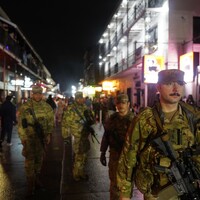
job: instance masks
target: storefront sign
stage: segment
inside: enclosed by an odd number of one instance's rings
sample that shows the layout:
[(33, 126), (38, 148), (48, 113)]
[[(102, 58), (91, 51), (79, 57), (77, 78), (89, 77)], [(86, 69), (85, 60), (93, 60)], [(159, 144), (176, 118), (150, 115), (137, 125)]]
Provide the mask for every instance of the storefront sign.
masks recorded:
[(184, 71), (186, 75), (187, 76), (183, 76), (185, 77), (185, 82), (193, 82), (194, 70), (194, 53), (192, 52), (185, 54), (181, 56), (180, 57), (180, 70)]
[(157, 83), (158, 77), (158, 72), (164, 69), (165, 68), (164, 63), (164, 57), (162, 56), (146, 55), (145, 54), (143, 61), (143, 77), (144, 83)]

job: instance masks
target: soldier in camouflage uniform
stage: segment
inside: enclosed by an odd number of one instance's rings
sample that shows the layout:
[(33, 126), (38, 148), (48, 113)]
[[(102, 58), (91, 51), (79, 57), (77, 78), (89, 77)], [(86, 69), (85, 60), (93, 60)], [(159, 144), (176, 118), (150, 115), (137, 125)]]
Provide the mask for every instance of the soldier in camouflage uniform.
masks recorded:
[[(23, 144), (22, 154), (25, 158), (25, 170), (27, 179), (28, 187), (28, 195), (33, 195), (36, 187), (42, 187), (41, 181), (39, 179), (40, 174), (45, 150), (45, 145), (50, 143), (50, 137), (53, 132), (54, 126), (54, 116), (53, 111), (49, 104), (44, 101), (42, 92), (43, 88), (37, 85), (32, 87), (32, 98), (28, 101), (20, 106), (18, 114), (18, 133), (21, 140), (22, 146)], [(42, 127), (43, 133), (43, 138), (41, 138), (38, 132), (39, 130), (36, 131), (34, 126), (35, 124), (35, 118), (39, 122)]]
[(88, 130), (86, 130), (84, 125), (84, 121), (86, 121), (84, 112), (85, 113), (87, 111), (91, 113), (91, 109), (90, 111), (85, 104), (85, 101), (83, 97), (83, 93), (78, 91), (75, 95), (75, 101), (70, 105), (69, 105), (67, 109), (64, 113), (62, 121), (62, 135), (66, 144), (69, 144), (71, 139), (70, 138), (72, 135), (74, 139), (73, 142), (74, 161), (73, 166), (73, 177), (75, 181), (85, 180), (89, 179), (87, 174), (85, 174), (84, 170), (87, 158), (87, 154), (90, 148), (89, 134)]
[(126, 94), (121, 94), (117, 96), (117, 99), (116, 104), (118, 112), (114, 113), (110, 117), (107, 121), (105, 126), (105, 130), (101, 143), (100, 152), (101, 150), (100, 162), (101, 160), (102, 165), (106, 166), (107, 165), (106, 158), (106, 152), (109, 146), (109, 149), (110, 153), (108, 166), (109, 166), (110, 189), (110, 200), (118, 200), (119, 198), (119, 192), (117, 188), (116, 181), (116, 171), (119, 158), (121, 151), (125, 138), (125, 133), (126, 133), (131, 122), (134, 116), (134, 113), (129, 110), (130, 103)]
[[(139, 114), (130, 126), (124, 146), (119, 160), (117, 172), (117, 182), (121, 195), (121, 200), (130, 200), (132, 193), (132, 181), (135, 180), (137, 187), (144, 195), (144, 200), (174, 200), (181, 199), (170, 182), (166, 173), (155, 170), (155, 165), (167, 167), (171, 166), (171, 160), (160, 152), (157, 148), (153, 148), (149, 143), (149, 138), (155, 137), (163, 132), (167, 134), (161, 137), (161, 141), (170, 141), (175, 151), (179, 156), (178, 151), (182, 150), (193, 145), (199, 145), (200, 141), (199, 125), (200, 113), (198, 109), (180, 101), (182, 96), (184, 95), (184, 72), (175, 69), (159, 71), (157, 89), (160, 94), (159, 102), (152, 108), (147, 107)], [(193, 158), (196, 162), (198, 169), (200, 169), (199, 156), (193, 156)], [(133, 169), (137, 166), (136, 170)]]

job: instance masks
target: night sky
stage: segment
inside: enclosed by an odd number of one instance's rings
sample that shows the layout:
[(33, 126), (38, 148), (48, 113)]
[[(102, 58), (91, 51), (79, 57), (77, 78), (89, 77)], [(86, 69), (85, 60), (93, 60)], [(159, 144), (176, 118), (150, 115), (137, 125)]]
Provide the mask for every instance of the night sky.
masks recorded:
[(60, 83), (61, 92), (69, 92), (71, 85), (76, 84), (83, 76), (83, 66), (84, 62), (83, 57), (86, 49), (98, 43), (100, 38), (111, 18), (121, 0), (102, 0), (66, 1), (56, 0), (58, 1), (48, 0), (1, 0), (0, 5), (10, 18), (12, 22), (16, 24), (42, 59), (44, 64), (50, 72), (53, 79), (58, 83)]

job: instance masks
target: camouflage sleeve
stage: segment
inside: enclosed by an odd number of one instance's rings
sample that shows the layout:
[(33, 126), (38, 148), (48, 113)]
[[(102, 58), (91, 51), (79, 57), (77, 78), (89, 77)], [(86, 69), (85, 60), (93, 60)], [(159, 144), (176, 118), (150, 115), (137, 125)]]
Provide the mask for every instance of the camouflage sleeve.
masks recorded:
[(100, 151), (102, 152), (106, 152), (108, 148), (109, 144), (108, 137), (107, 136), (107, 132), (105, 131), (101, 141)]
[(27, 138), (25, 130), (22, 125), (22, 119), (25, 118), (24, 113), (24, 105), (21, 105), (18, 111), (17, 118), (18, 123), (17, 126), (19, 138), (20, 138), (22, 142), (26, 140)]
[(63, 116), (61, 124), (61, 128), (62, 136), (64, 139), (68, 137), (69, 135), (66, 121), (68, 121), (66, 119), (67, 115), (67, 111), (66, 109), (63, 113)]
[(65, 139), (70, 136), (70, 124), (71, 122), (70, 123), (71, 120), (69, 119), (73, 117), (69, 117), (72, 115), (72, 110), (69, 108), (65, 110), (63, 114), (63, 117), (61, 125), (62, 133), (62, 137)]
[[(195, 137), (195, 141), (198, 149), (200, 146), (200, 113), (199, 109), (197, 109), (193, 111), (195, 117), (194, 122), (196, 122), (196, 128)], [(197, 156), (193, 156), (193, 160), (194, 160), (199, 171), (200, 171), (200, 155), (195, 155)]]
[(117, 184), (121, 194), (121, 196), (131, 198), (133, 185), (133, 172), (136, 165), (137, 159), (136, 160), (138, 144), (139, 133), (137, 132), (136, 131), (136, 127), (132, 126), (134, 125), (132, 123), (127, 133), (126, 138), (122, 152), (118, 163), (117, 174)]
[(47, 127), (45, 131), (45, 134), (49, 135), (47, 134), (52, 134), (54, 129), (55, 124), (54, 121), (54, 114), (53, 110), (50, 105), (45, 102), (46, 112), (47, 116), (46, 114), (47, 119), (47, 123), (48, 123)]
[[(199, 118), (198, 123), (196, 126), (195, 140), (197, 145), (197, 149), (198, 148), (200, 147), (200, 120)], [(196, 155), (198, 156), (194, 156), (194, 159), (199, 170), (200, 172), (200, 155)]]
[(133, 185), (134, 179), (134, 174), (137, 162), (137, 158), (138, 152), (144, 145), (144, 142), (147, 137), (152, 130), (152, 127), (155, 127), (155, 120), (153, 125), (152, 118), (152, 113), (151, 109), (146, 109), (146, 110), (142, 112), (137, 116), (134, 118), (127, 132), (125, 141), (124, 146), (119, 159), (117, 171), (117, 184), (120, 191), (121, 196), (124, 197), (131, 198), (132, 194)]
[(100, 151), (102, 152), (106, 152), (108, 148), (109, 144), (109, 125), (111, 122), (111, 121), (109, 118), (107, 122), (105, 125), (105, 131), (102, 138), (101, 142)]

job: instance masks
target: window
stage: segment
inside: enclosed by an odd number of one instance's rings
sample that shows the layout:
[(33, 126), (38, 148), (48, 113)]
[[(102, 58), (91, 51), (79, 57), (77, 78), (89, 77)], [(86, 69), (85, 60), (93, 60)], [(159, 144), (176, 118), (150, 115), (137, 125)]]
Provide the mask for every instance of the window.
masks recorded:
[(193, 42), (196, 43), (200, 43), (200, 17), (193, 17)]

